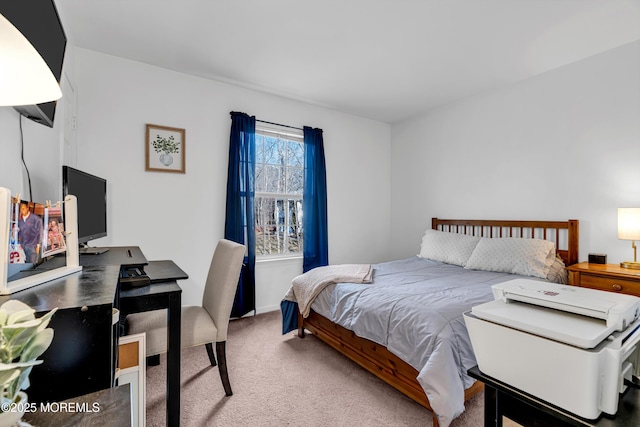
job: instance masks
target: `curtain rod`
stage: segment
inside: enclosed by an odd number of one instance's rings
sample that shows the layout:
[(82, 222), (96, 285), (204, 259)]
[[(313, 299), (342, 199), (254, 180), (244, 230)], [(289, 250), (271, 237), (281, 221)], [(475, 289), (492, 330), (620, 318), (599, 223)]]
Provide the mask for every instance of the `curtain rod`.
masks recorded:
[(276, 123), (262, 120), (256, 119), (256, 122), (259, 122), (274, 125), (289, 128), (296, 129), (302, 131), (304, 130), (302, 128), (286, 125)]

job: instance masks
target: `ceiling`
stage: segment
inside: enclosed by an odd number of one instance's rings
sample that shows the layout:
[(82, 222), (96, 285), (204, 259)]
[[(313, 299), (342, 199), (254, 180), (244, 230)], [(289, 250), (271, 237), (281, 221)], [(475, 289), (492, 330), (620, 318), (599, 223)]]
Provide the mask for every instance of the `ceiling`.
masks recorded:
[(210, 0), (55, 0), (69, 40), (72, 45), (142, 62), (193, 75), (230, 83), (384, 122), (393, 123), (416, 116), (431, 108), (471, 95), (513, 83), (624, 44), (640, 39), (640, 0)]

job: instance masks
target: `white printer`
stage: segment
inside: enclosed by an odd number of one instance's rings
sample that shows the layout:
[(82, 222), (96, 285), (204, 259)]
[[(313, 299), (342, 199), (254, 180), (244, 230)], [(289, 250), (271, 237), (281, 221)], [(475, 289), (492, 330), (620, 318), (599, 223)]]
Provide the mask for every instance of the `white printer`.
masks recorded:
[(479, 369), (485, 374), (584, 418), (595, 419), (603, 412), (613, 415), (617, 412), (619, 395), (626, 390), (625, 379), (629, 381), (640, 372), (640, 298), (628, 295), (526, 279), (516, 279), (492, 286), (495, 300), (475, 307), (464, 315)]

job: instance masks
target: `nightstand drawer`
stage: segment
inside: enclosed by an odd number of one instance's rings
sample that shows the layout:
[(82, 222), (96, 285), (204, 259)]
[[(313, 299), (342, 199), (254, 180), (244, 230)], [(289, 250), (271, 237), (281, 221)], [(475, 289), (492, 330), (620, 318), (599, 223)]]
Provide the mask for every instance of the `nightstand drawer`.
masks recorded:
[(580, 276), (580, 281), (579, 286), (584, 287), (591, 288), (613, 292), (616, 292), (640, 296), (640, 282), (631, 280), (627, 280), (613, 277), (596, 276), (583, 273)]

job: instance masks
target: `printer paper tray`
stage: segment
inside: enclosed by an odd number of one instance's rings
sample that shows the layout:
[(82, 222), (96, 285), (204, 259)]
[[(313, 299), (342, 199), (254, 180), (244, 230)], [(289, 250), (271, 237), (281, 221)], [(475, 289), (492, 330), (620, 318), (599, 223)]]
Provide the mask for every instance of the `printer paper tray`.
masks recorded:
[(515, 301), (505, 303), (499, 300), (495, 300), (490, 302), (473, 307), (471, 312), (479, 318), (564, 343), (586, 349), (594, 348), (614, 331), (614, 327), (607, 327), (605, 321), (581, 315)]

